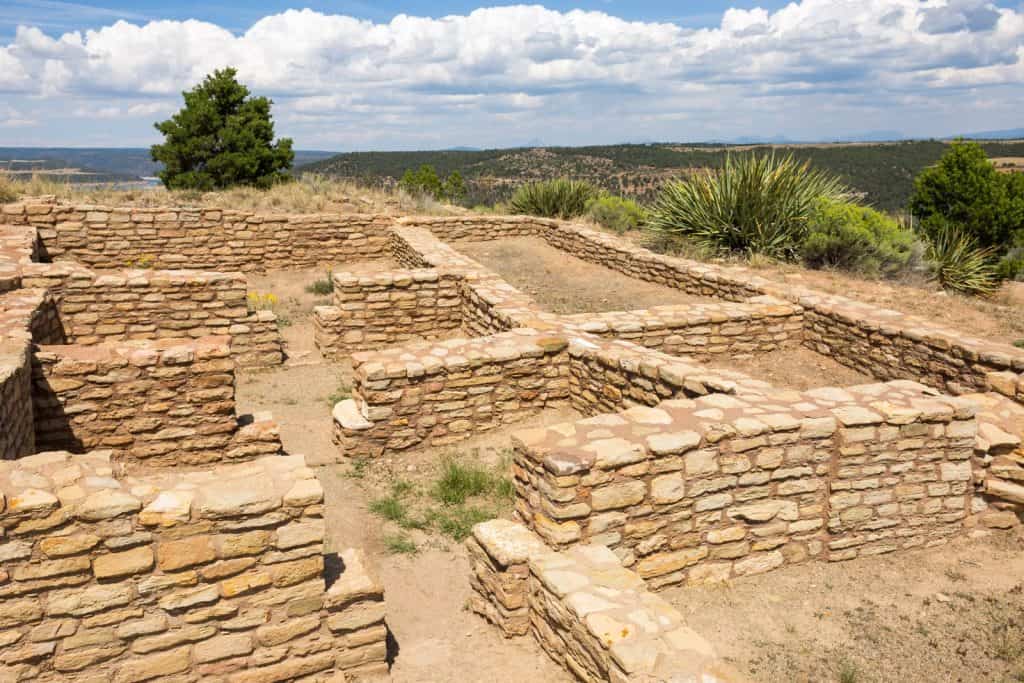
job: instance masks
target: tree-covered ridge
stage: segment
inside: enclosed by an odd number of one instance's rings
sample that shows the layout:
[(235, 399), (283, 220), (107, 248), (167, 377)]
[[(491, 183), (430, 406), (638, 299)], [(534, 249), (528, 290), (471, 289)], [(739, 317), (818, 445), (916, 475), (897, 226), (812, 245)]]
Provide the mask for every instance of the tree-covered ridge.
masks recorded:
[[(728, 154), (764, 153), (776, 148), (792, 154), (797, 161), (809, 161), (816, 167), (838, 175), (852, 190), (863, 194), (866, 202), (878, 208), (891, 211), (906, 209), (913, 190), (913, 177), (936, 163), (949, 146), (947, 142), (934, 140), (891, 143), (870, 143), (818, 145), (627, 144), (601, 146), (528, 148), (469, 151), (364, 152), (343, 154), (299, 168), (300, 172), (310, 171), (383, 185), (394, 184), (408, 169), (430, 164), (443, 177), (457, 170), (466, 180), (468, 203), (487, 203), (508, 198), (516, 187), (524, 182), (564, 176), (585, 180), (611, 192), (646, 201), (653, 200), (659, 187), (667, 180), (697, 168), (721, 168)], [(1024, 141), (980, 143), (989, 157), (1024, 157)]]

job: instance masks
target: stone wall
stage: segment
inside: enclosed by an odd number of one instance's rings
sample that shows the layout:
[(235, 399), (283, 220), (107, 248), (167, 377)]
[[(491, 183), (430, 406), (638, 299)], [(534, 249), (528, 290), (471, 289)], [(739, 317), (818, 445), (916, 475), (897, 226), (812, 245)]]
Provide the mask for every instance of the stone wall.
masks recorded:
[(2, 220), (8, 223), (32, 225), (38, 229), (46, 260), (72, 260), (90, 268), (112, 269), (129, 268), (141, 263), (162, 269), (182, 268), (253, 271), (313, 267), (323, 264), (384, 257), (394, 217), (367, 214), (263, 215), (231, 210), (196, 208), (127, 208), (60, 204), (34, 201), (2, 206)]
[(317, 306), (314, 311), (315, 338), (317, 346), (325, 357), (334, 358), (359, 350), (378, 348), (417, 339), (433, 339), (459, 329), (461, 322), (460, 276), (434, 269), (383, 271), (372, 276), (360, 276), (342, 272), (333, 274), (334, 289), (332, 306)]
[(21, 289), (0, 294), (0, 460), (20, 457), (36, 451), (31, 392), (32, 385), (31, 346), (33, 342), (61, 341), (61, 334), (52, 299), (45, 290)]
[(701, 681), (705, 683), (723, 683), (743, 679), (717, 659), (713, 646), (685, 625), (682, 615), (668, 603), (648, 592), (638, 575), (622, 567), (616, 555), (599, 545), (578, 546), (562, 553), (551, 552), (539, 539), (520, 525), (501, 519), (477, 525), (467, 543), (473, 568), (470, 579), (474, 592), (468, 606), (501, 629), (506, 638), (531, 633), (544, 650), (576, 679), (587, 682), (638, 683), (653, 681)]
[(965, 397), (980, 407), (977, 414), (978, 429), (973, 458), (973, 482), (976, 495), (972, 505), (972, 511), (979, 514), (981, 523), (985, 525), (1000, 528), (1012, 527), (1024, 521), (1024, 406), (1013, 400), (995, 393), (970, 394)]
[(445, 446), (496, 427), (515, 422), (546, 407), (565, 402), (568, 397), (568, 368), (564, 338), (540, 335), (530, 330), (518, 330), (491, 337), (432, 343), (425, 342), (373, 353), (363, 352), (352, 355), (354, 372), (353, 397), (336, 405), (334, 413), (334, 438), (342, 453), (349, 457), (375, 456), (416, 446)]
[(87, 346), (40, 346), (33, 358), (33, 395), (36, 438), (38, 449), (79, 451), (100, 448), (116, 449), (118, 459), (170, 466), (218, 461), (231, 455), (228, 450), (237, 427), (234, 394), (234, 364), (229, 355), (227, 337), (213, 337), (196, 340), (169, 340), (128, 342)]
[(37, 255), (38, 241), (36, 230), (30, 226), (5, 225), (3, 217), (0, 213), (0, 293), (21, 288), (21, 268), (36, 259)]
[(846, 389), (821, 389), (808, 392), (713, 394), (694, 399), (669, 399), (652, 408), (640, 406), (559, 426), (523, 431), (516, 435), (515, 479), (518, 515), (550, 545), (560, 547), (592, 542), (606, 545), (653, 586), (720, 580), (764, 571), (813, 558), (835, 560), (942, 542), (962, 528), (970, 500), (970, 462), (976, 426), (972, 405), (907, 381)]
[(267, 367), (281, 364), (283, 360), (283, 344), (274, 314), (269, 311), (249, 312), (246, 295), (247, 281), (241, 273), (223, 273), (185, 270), (169, 271), (141, 269), (100, 273), (69, 263), (51, 264), (32, 263), (22, 267), (24, 287), (46, 288), (53, 294), (66, 342), (87, 345), (128, 340), (174, 338), (197, 338), (215, 335), (231, 335), (232, 353), (240, 367)]
[(323, 491), (301, 456), (271, 458), (213, 470), (121, 477), (108, 452), (74, 455), (57, 452), (34, 455), (15, 462), (0, 463), (0, 560), (0, 626), (3, 649), (0, 680), (151, 681), (251, 683), (282, 680), (335, 681), (335, 673), (375, 674), (387, 671), (382, 588), (353, 551), (342, 552), (343, 574), (325, 590)]
[(802, 311), (799, 307), (767, 297), (759, 297), (744, 303), (706, 303), (658, 306), (643, 310), (621, 312), (591, 313), (564, 316), (560, 319), (569, 326), (591, 334), (625, 340), (672, 355), (704, 359), (725, 354), (731, 357), (759, 354), (800, 343), (803, 326)]

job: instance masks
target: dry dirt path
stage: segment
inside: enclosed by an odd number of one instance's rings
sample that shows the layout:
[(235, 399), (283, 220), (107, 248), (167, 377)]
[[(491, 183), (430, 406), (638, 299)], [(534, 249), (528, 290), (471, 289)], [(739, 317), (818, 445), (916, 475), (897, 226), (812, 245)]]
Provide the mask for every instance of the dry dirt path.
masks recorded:
[[(469, 596), (469, 562), (462, 544), (437, 538), (419, 543), (420, 549), (415, 555), (389, 555), (383, 541), (387, 525), (368, 511), (368, 505), (397, 475), (411, 479), (433, 467), (440, 454), (424, 451), (410, 455), (408, 462), (393, 458), (358, 469), (348, 464), (323, 464), (318, 467), (327, 506), (328, 553), (344, 547), (362, 547), (377, 567), (386, 591), (387, 622), (392, 635), (392, 680), (398, 683), (419, 683), (449, 681), (527, 683), (568, 683), (571, 679), (540, 650), (530, 637), (507, 641), (496, 630), (464, 608)], [(337, 451), (331, 442), (331, 396), (352, 379), (349, 364), (325, 362), (315, 350), (310, 313), (319, 298), (305, 292), (303, 287), (324, 274), (313, 271), (274, 274), (250, 279), (252, 289), (278, 295), (280, 312), (290, 323), (282, 329), (290, 359), (276, 370), (239, 374), (237, 384), (238, 412), (271, 411), (280, 426), (284, 448), (289, 453), (306, 455), (309, 463), (333, 463)], [(506, 432), (478, 445), (492, 455), (509, 437)]]

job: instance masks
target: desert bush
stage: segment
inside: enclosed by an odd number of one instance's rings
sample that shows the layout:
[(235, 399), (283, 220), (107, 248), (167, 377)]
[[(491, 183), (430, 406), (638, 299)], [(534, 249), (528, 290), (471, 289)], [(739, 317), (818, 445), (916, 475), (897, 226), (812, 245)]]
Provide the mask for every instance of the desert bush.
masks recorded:
[(19, 196), (19, 192), (15, 184), (6, 173), (0, 171), (0, 204), (16, 201)]
[(588, 204), (598, 195), (597, 190), (589, 183), (562, 178), (525, 184), (516, 189), (509, 203), (512, 213), (564, 219), (579, 217), (587, 211)]
[(998, 272), (1001, 279), (1020, 281), (1024, 281), (1024, 246), (1019, 246), (1011, 249), (1000, 261), (998, 265)]
[(810, 216), (819, 200), (843, 200), (847, 192), (837, 178), (813, 169), (808, 162), (798, 163), (792, 156), (778, 157), (773, 155), (728, 156), (721, 170), (700, 172), (688, 178), (665, 184), (652, 210), (649, 225), (655, 230), (686, 237), (718, 252), (736, 252), (748, 255), (757, 253), (778, 258), (794, 258), (806, 236)]
[(305, 288), (306, 292), (309, 293), (320, 296), (325, 296), (330, 294), (334, 291), (333, 274), (329, 271), (325, 273), (325, 277), (316, 280)]
[(917, 238), (913, 232), (904, 228), (894, 219), (878, 211), (851, 202), (820, 201), (812, 212), (808, 225), (808, 233), (800, 249), (802, 261), (810, 268), (836, 268), (874, 277), (881, 276), (892, 277), (907, 269), (917, 252)]
[(454, 171), (442, 181), (434, 167), (428, 164), (422, 164), (418, 170), (407, 169), (398, 183), (399, 189), (413, 197), (428, 197), (438, 201), (446, 201), (452, 203), (458, 203), (466, 197), (466, 187), (463, 179), (459, 171)]
[(999, 288), (1000, 280), (995, 257), (996, 251), (994, 247), (979, 247), (975, 238), (959, 226), (948, 224), (941, 229), (934, 232), (928, 236), (927, 258), (935, 280), (944, 290), (971, 296), (989, 296)]
[(619, 234), (639, 228), (645, 220), (646, 214), (643, 208), (636, 201), (613, 195), (602, 195), (591, 201), (586, 214), (590, 219), (605, 228)]

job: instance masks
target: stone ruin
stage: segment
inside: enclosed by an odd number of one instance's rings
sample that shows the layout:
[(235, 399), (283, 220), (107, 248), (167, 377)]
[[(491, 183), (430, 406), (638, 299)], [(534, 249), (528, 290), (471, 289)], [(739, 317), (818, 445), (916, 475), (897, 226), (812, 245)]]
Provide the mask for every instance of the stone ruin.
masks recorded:
[[(352, 358), (353, 395), (333, 409), (333, 433), (340, 461), (449, 445), (501, 426), (524, 423), (514, 438), (515, 519), (478, 524), (468, 542), (474, 609), (509, 637), (530, 636), (569, 672), (584, 681), (741, 680), (655, 591), (667, 586), (727, 580), (804, 562), (832, 562), (941, 544), (976, 529), (1016, 527), (1024, 514), (1024, 351), (964, 335), (907, 315), (761, 277), (747, 269), (705, 264), (655, 254), (579, 224), (523, 217), (262, 216), (222, 210), (130, 209), (70, 206), (42, 200), (3, 206), (0, 246), (0, 507), (0, 661), (14, 680), (322, 680), (386, 672), (383, 591), (357, 550), (340, 552), (340, 576), (325, 580), (323, 493), (301, 456), (284, 456), (270, 416), (237, 417), (234, 408), (234, 368), (279, 365), (284, 353), (272, 314), (247, 311), (244, 272), (379, 259), (400, 264), (369, 276), (335, 271), (333, 301), (315, 310), (316, 344), (327, 359)], [(458, 243), (530, 235), (585, 261), (706, 298), (705, 302), (599, 314), (554, 315), (456, 248)], [(802, 346), (875, 377), (874, 384), (792, 391), (703, 362)], [(530, 416), (553, 406), (572, 406), (580, 420), (530, 429)]]

